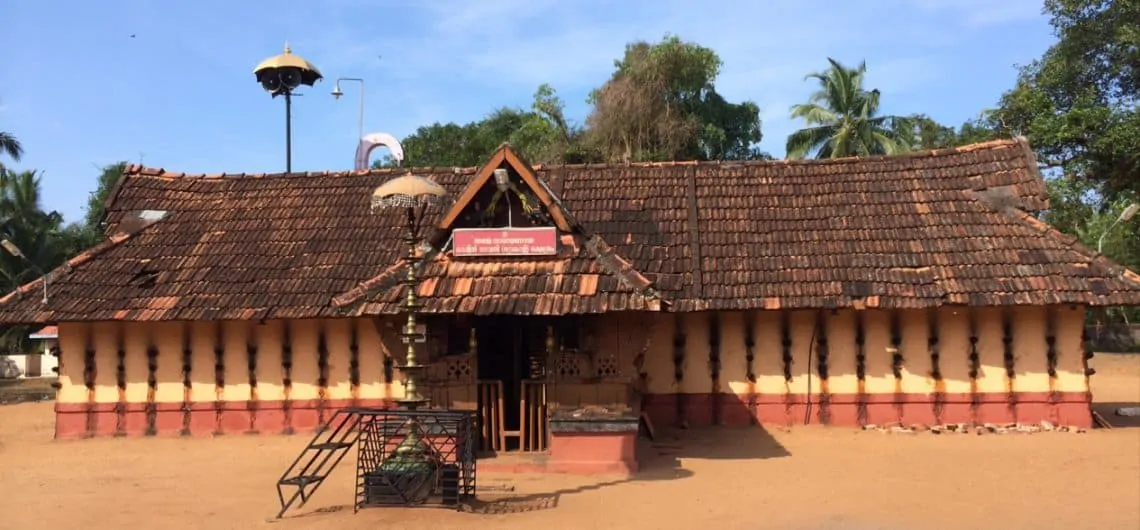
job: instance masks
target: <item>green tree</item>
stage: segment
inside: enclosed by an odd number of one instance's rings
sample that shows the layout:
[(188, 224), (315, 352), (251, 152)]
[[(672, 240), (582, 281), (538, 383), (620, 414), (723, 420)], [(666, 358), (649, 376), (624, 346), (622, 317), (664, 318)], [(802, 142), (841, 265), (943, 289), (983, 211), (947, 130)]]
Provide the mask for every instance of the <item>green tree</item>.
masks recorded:
[(14, 161), (19, 162), (23, 154), (23, 149), (21, 143), (12, 133), (0, 131), (0, 153), (5, 154)]
[[(1122, 196), (1112, 200), (1105, 200), (1097, 191), (1097, 183), (1072, 176), (1061, 176), (1046, 179), (1050, 198), (1050, 209), (1042, 215), (1043, 220), (1064, 233), (1077, 237), (1086, 247), (1096, 251), (1103, 241), (1103, 254), (1121, 264), (1130, 265), (1135, 270), (1140, 261), (1140, 216), (1125, 222), (1117, 222), (1124, 209), (1133, 202), (1132, 198)], [(1140, 308), (1108, 308), (1103, 310), (1090, 311), (1088, 315), (1089, 322), (1101, 326), (1140, 321)], [(1127, 347), (1126, 341), (1114, 339), (1117, 343), (1101, 341), (1098, 347), (1112, 348)]]
[(587, 140), (607, 160), (640, 161), (730, 159), (750, 159), (767, 157), (755, 147), (762, 137), (759, 107), (753, 102), (729, 103), (716, 91), (714, 83), (722, 65), (721, 60), (713, 50), (682, 40), (676, 36), (666, 36), (660, 43), (652, 44), (642, 41), (628, 44), (622, 59), (615, 61), (615, 71), (609, 80), (591, 94), (589, 101), (594, 107), (587, 119)]
[(1027, 135), (1036, 151), (1040, 162), (1046, 167), (1096, 184), (1098, 190), (1111, 200), (1121, 194), (1140, 192), (1140, 122), (1140, 23), (1140, 2), (1133, 0), (1047, 0), (1044, 5), (1059, 40), (1039, 59), (1022, 68), (1016, 86), (1004, 95), (992, 119), (1005, 133)]
[(899, 120), (891, 125), (895, 128), (892, 132), (899, 138), (899, 143), (907, 145), (914, 149), (941, 149), (960, 145), (958, 131), (952, 127), (940, 124), (927, 115), (923, 114), (909, 115), (905, 120)]
[(791, 134), (786, 143), (787, 156), (791, 159), (804, 158), (814, 153), (817, 158), (834, 158), (856, 156), (889, 155), (910, 150), (907, 140), (914, 138), (913, 125), (904, 117), (879, 115), (880, 93), (877, 89), (867, 91), (863, 86), (866, 67), (865, 61), (855, 68), (849, 68), (829, 57), (830, 66), (827, 70), (810, 74), (805, 79), (818, 81), (819, 88), (806, 103), (793, 106), (790, 113), (793, 118), (803, 119), (808, 126)]
[(46, 211), (42, 209), (40, 177), (35, 171), (14, 171), (0, 167), (0, 237), (9, 240), (24, 255), (23, 259), (6, 251), (0, 254), (0, 272), (6, 281), (3, 287), (5, 292), (21, 284), (35, 279), (38, 275), (35, 269), (46, 270), (53, 268), (63, 262), (68, 257), (60, 244), (60, 235), (63, 229), (63, 216), (55, 211)]
[[(576, 162), (591, 161), (597, 158), (581, 145), (582, 130), (568, 121), (563, 113), (564, 105), (551, 86), (544, 84), (536, 90), (530, 110), (506, 107), (497, 109), (481, 120), (461, 125), (453, 123), (437, 123), (422, 127), (401, 141), (405, 154), (405, 165), (413, 166), (470, 167), (483, 163), (492, 151), (506, 141), (526, 155), (532, 163)], [(373, 164), (374, 167), (391, 167), (395, 163), (389, 156)]]
[(913, 149), (926, 150), (948, 148), (989, 141), (1002, 137), (1002, 133), (996, 129), (988, 120), (988, 114), (984, 113), (979, 117), (964, 123), (957, 129), (939, 123), (927, 115), (923, 114), (914, 114), (893, 123), (894, 131), (902, 143)]
[(122, 161), (101, 167), (95, 190), (89, 194), (88, 201), (83, 222), (72, 229), (76, 231), (81, 251), (102, 241), (104, 234), (103, 220), (107, 201), (112, 190), (122, 177), (127, 165), (126, 161)]
[[(15, 171), (0, 166), (0, 237), (8, 241), (22, 256), (14, 254), (7, 249), (0, 251), (0, 294), (5, 294), (19, 286), (34, 280), (43, 272), (48, 272), (64, 263), (69, 258), (89, 246), (85, 236), (85, 226), (81, 223), (64, 224), (63, 216), (57, 211), (46, 211), (43, 207), (40, 175), (34, 171)], [(25, 326), (0, 327), (0, 351), (23, 352), (30, 345), (27, 339), (29, 328)]]

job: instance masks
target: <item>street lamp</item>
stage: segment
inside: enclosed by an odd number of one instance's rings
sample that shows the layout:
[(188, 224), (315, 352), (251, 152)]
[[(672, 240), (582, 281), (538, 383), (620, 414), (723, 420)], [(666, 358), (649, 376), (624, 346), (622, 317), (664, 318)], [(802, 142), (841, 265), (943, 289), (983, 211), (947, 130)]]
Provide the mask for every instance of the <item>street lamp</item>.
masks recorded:
[(48, 304), (48, 275), (33, 262), (28, 258), (23, 253), (13, 242), (6, 238), (0, 241), (0, 247), (13, 256), (20, 259), (26, 263), (30, 269), (39, 274), (42, 279), (42, 304)]
[(302, 85), (313, 86), (317, 80), (322, 79), (322, 75), (316, 67), (301, 57), (292, 54), (287, 43), (283, 53), (265, 60), (258, 64), (254, 71), (255, 77), (264, 89), (273, 97), (284, 96), (286, 111), (286, 173), (291, 173), (291, 98), (295, 89)]
[(1102, 253), (1103, 242), (1108, 233), (1119, 223), (1128, 221), (1133, 218), (1138, 211), (1140, 211), (1140, 203), (1133, 203), (1126, 208), (1125, 208), (1117, 218), (1102, 234), (1098, 240), (1098, 253)]
[(361, 90), (359, 100), (358, 123), (358, 140), (363, 139), (364, 121), (364, 80), (360, 78), (339, 77), (336, 81), (331, 95), (337, 100), (344, 95), (340, 87), (340, 81), (350, 81), (359, 82)]

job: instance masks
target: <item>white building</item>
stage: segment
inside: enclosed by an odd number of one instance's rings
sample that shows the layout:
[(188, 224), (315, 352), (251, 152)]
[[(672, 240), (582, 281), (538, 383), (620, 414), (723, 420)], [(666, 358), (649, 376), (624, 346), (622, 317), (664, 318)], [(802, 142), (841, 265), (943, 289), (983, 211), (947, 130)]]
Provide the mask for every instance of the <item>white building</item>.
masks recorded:
[(50, 353), (53, 348), (57, 347), (58, 341), (57, 326), (47, 326), (29, 335), (30, 339), (37, 342), (36, 352), (25, 355), (8, 355), (0, 359), (0, 363), (14, 365), (17, 369), (20, 378), (48, 377), (57, 377), (58, 358)]

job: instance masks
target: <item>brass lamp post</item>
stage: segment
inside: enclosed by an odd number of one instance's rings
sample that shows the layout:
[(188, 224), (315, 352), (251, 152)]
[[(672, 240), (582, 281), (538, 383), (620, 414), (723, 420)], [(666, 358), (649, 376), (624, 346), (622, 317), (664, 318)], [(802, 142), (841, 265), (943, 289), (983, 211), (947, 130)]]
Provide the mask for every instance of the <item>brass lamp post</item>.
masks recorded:
[(428, 401), (419, 394), (417, 384), (420, 373), (424, 366), (417, 364), (416, 345), (419, 335), (416, 330), (416, 318), (419, 307), (416, 291), (418, 280), (415, 267), (418, 237), (425, 212), (428, 206), (438, 203), (446, 194), (444, 188), (432, 181), (422, 177), (409, 174), (391, 180), (376, 188), (372, 196), (371, 206), (373, 211), (380, 209), (403, 208), (405, 212), (407, 232), (404, 239), (408, 247), (407, 255), (405, 259), (408, 265), (407, 275), (403, 283), (406, 287), (405, 309), (407, 314), (405, 328), (402, 334), (407, 347), (405, 364), (400, 368), (406, 375), (406, 388), (405, 397), (397, 402), (411, 410), (415, 410)]
[[(405, 327), (402, 334), (406, 347), (406, 360), (400, 368), (405, 377), (405, 396), (397, 401), (402, 408), (412, 412), (428, 403), (428, 399), (421, 396), (417, 385), (424, 366), (417, 363), (416, 346), (418, 339), (416, 316), (419, 308), (416, 291), (418, 282), (416, 271), (417, 242), (426, 207), (438, 203), (447, 193), (439, 184), (425, 178), (408, 174), (388, 181), (374, 190), (371, 205), (373, 211), (380, 209), (404, 208), (407, 232), (404, 239), (408, 247), (406, 259), (408, 268), (404, 283), (406, 287), (405, 309), (407, 314)], [(439, 470), (439, 464), (431, 448), (420, 436), (420, 428), (415, 415), (411, 415), (405, 424), (406, 436), (376, 472), (386, 475), (408, 501), (417, 502), (426, 497), (433, 486), (431, 478)]]

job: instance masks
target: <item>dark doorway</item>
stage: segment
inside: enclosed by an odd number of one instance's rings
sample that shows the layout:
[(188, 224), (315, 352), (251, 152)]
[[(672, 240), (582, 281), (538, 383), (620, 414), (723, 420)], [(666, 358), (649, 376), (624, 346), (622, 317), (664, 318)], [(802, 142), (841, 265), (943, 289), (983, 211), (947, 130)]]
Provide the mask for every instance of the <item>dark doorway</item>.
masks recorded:
[[(542, 348), (541, 342), (535, 343), (533, 329), (537, 326), (532, 318), (503, 315), (473, 318), (478, 343), (477, 352), (478, 380), (502, 381), (503, 394), (503, 427), (505, 431), (519, 431), (521, 424), (520, 410), (522, 381), (531, 377), (527, 359), (536, 351), (535, 347)], [(506, 450), (519, 450), (519, 442), (517, 436), (508, 438)]]

